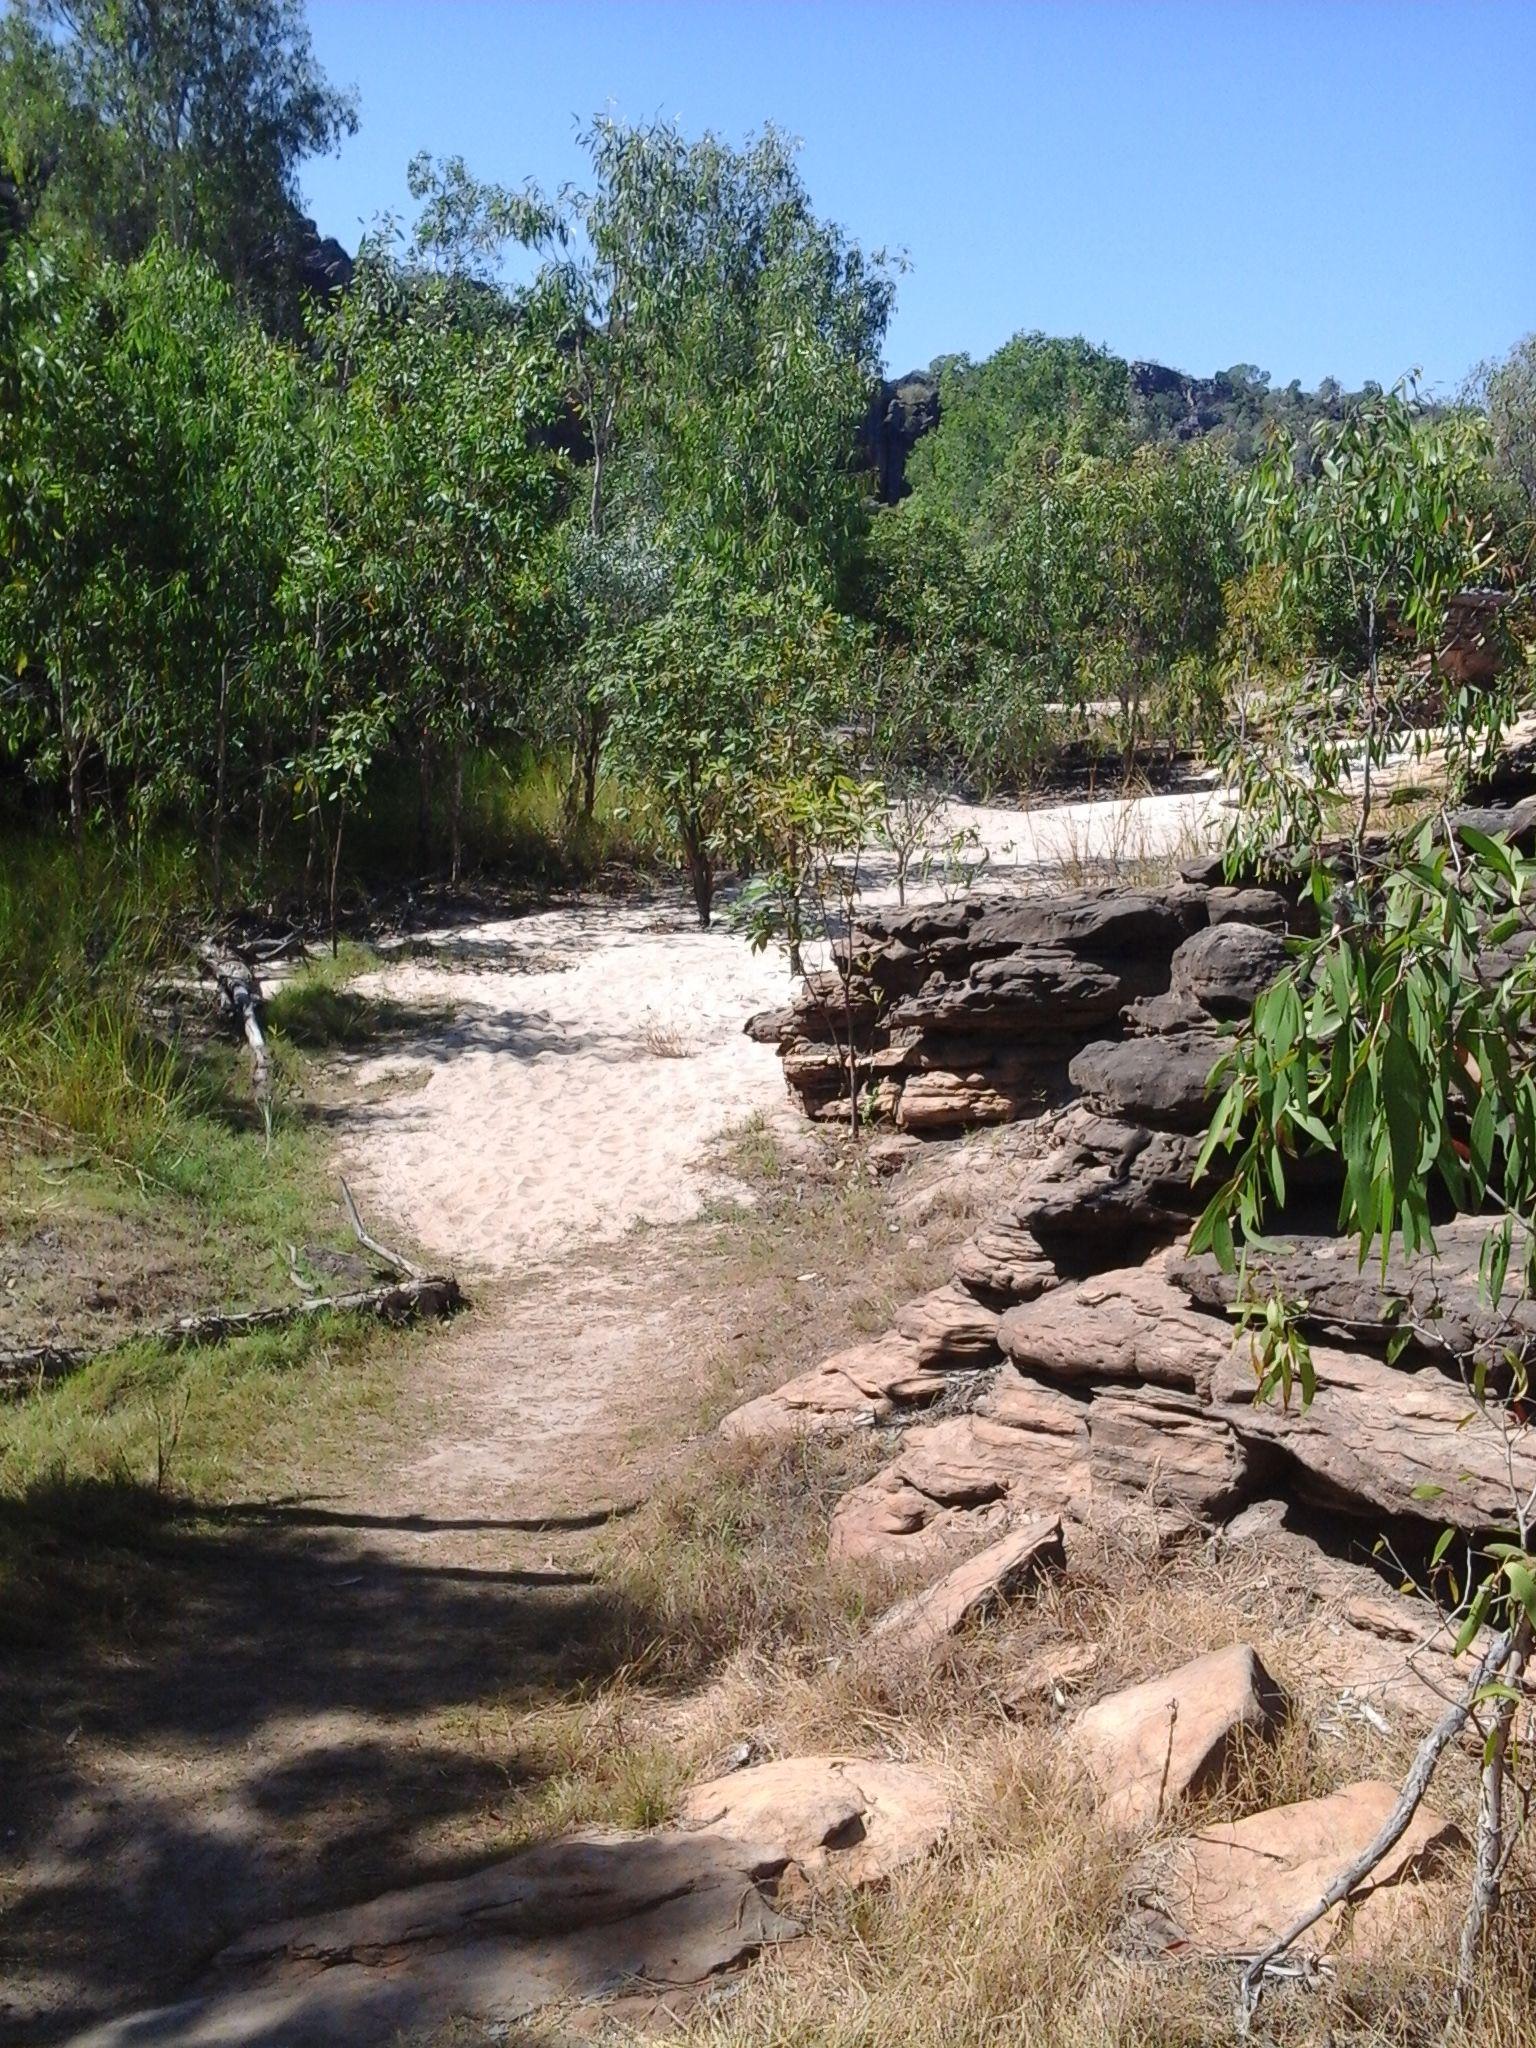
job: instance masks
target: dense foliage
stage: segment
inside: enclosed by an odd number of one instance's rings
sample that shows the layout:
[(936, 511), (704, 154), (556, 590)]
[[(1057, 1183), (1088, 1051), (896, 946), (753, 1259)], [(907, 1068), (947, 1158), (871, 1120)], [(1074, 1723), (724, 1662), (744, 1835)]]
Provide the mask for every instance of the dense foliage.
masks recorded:
[[(1022, 333), (985, 361), (939, 363), (940, 421), (912, 451), (906, 500), (877, 508), (860, 449), (893, 297), (892, 271), (815, 213), (789, 144), (771, 129), (743, 146), (599, 118), (583, 137), (591, 175), (556, 195), (481, 183), (460, 159), (413, 161), (414, 230), (387, 224), (365, 246), (346, 288), (304, 299), (294, 269), (298, 166), (354, 120), (316, 66), (298, 0), (183, 5), (26, 0), (0, 22), (0, 742), (9, 798), (84, 835), (191, 828), (219, 887), (233, 840), (334, 901), (348, 846), (388, 801), (413, 863), (461, 871), (464, 804), (492, 759), (559, 761), (567, 836), (581, 837), (609, 774), (651, 806), (708, 917), (720, 864), (783, 869), (767, 775), (884, 787), (900, 803), (934, 787), (1014, 792), (1066, 761), (1128, 773), (1236, 738), (1260, 761), (1297, 679), (1325, 671), (1338, 715), (1323, 727), (1340, 759), (1361, 725), (1390, 730), (1399, 671), (1433, 642), (1455, 580), (1493, 572), (1491, 547), (1453, 549), (1423, 605), (1371, 598), (1370, 526), (1381, 421), (1414, 457), (1428, 450), (1512, 563), (1532, 531), (1530, 343), (1482, 372), (1465, 410), (1435, 410), (1409, 394), (1278, 391), (1245, 364), (1199, 383), (1073, 340)], [(1289, 781), (1317, 778), (1304, 749)]]

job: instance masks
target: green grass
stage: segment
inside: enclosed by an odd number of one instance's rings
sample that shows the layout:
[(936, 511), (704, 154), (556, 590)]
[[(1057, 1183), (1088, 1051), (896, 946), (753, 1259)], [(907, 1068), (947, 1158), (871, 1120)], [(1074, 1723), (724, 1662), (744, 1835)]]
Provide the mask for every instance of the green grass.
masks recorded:
[(196, 875), (190, 860), (150, 849), (134, 860), (108, 849), (23, 841), (9, 849), (0, 883), (0, 1268), (6, 1278), (0, 1348), (54, 1339), (98, 1352), (95, 1363), (44, 1390), (0, 1404), (0, 1627), (33, 1613), (64, 1579), (90, 1586), (96, 1548), (145, 1529), (170, 1498), (203, 1500), (280, 1484), (348, 1449), (364, 1416), (382, 1401), (399, 1341), (370, 1325), (321, 1321), (175, 1353), (135, 1332), (196, 1308), (296, 1300), (286, 1247), (355, 1249), (338, 1201), (326, 1127), (310, 1113), (306, 1043), (336, 1042), (316, 1011), (346, 1003), (345, 978), (369, 960), (360, 947), (313, 963), (290, 997), (289, 1036), (278, 1037), (279, 1087), (269, 1130), (252, 1097), (244, 1048), (206, 1032), (211, 998), (187, 997), (181, 1028), (164, 993), (173, 974), (186, 975), (185, 934), (200, 928)]

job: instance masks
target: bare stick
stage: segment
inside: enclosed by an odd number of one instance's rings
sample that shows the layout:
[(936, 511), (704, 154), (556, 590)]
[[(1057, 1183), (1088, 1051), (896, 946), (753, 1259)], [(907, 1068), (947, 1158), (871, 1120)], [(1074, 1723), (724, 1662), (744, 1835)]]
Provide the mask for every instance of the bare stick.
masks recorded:
[(1495, 1702), (1493, 1725), (1484, 1751), (1473, 1886), (1460, 1937), (1457, 1974), (1446, 2038), (1450, 2038), (1460, 2026), (1472, 2003), (1477, 1969), (1487, 1932), (1499, 1909), (1503, 1871), (1507, 1861), (1504, 1802), (1507, 1761), (1517, 1690), (1532, 1644), (1531, 1618), (1522, 1612), (1512, 1634), (1505, 1678), (1511, 1690)]
[(1462, 1696), (1423, 1738), (1391, 1814), (1361, 1854), (1338, 1875), (1316, 1904), (1302, 1913), (1271, 1943), (1246, 1965), (1239, 1987), (1238, 2033), (1245, 2038), (1260, 1999), (1266, 1970), (1325, 1915), (1346, 1900), (1398, 1843), (1422, 1802), (1444, 1750), (1459, 1737), (1471, 1716), (1480, 1689), (1509, 1659), (1516, 1642), (1513, 1633), (1498, 1637), (1482, 1656)]
[(367, 1231), (362, 1222), (356, 1202), (346, 1180), (342, 1178), (340, 1183), (343, 1202), (350, 1223), (358, 1242), (389, 1268), (409, 1278), (422, 1278), (422, 1270), (399, 1253), (384, 1245)]

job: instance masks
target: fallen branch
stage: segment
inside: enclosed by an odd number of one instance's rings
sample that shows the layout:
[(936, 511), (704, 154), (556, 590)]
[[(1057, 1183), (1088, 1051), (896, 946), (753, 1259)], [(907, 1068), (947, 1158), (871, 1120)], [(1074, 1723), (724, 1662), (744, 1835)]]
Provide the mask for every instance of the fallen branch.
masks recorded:
[(1400, 1841), (1423, 1800), (1443, 1752), (1461, 1735), (1472, 1715), (1481, 1689), (1510, 1660), (1515, 1638), (1507, 1632), (1494, 1640), (1483, 1654), (1462, 1695), (1423, 1738), (1391, 1813), (1363, 1852), (1339, 1874), (1317, 1902), (1294, 1919), (1273, 1942), (1249, 1961), (1240, 1980), (1237, 2031), (1245, 2039), (1263, 1991), (1263, 1980), (1276, 1961), (1328, 1913), (1345, 1901)]
[(452, 1275), (423, 1275), (369, 1288), (247, 1310), (216, 1308), (198, 1311), (135, 1332), (101, 1348), (49, 1344), (0, 1352), (0, 1397), (12, 1396), (83, 1368), (132, 1344), (149, 1341), (173, 1350), (225, 1341), (254, 1331), (280, 1327), (327, 1314), (369, 1313), (390, 1324), (402, 1324), (424, 1317), (446, 1317), (464, 1306), (464, 1295)]
[(266, 1115), (271, 1091), (271, 1056), (262, 1025), (263, 998), (260, 981), (253, 967), (238, 958), (222, 959), (208, 947), (199, 952), (199, 966), (215, 983), (241, 1029), (252, 1054), (252, 1081), (254, 1094)]

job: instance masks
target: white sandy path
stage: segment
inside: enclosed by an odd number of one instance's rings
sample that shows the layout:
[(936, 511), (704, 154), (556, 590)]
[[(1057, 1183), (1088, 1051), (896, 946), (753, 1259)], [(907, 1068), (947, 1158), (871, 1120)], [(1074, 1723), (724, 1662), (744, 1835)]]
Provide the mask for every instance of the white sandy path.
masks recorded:
[(371, 1201), (406, 1225), (427, 1251), (463, 1266), (505, 1271), (574, 1243), (612, 1240), (638, 1221), (671, 1223), (691, 1216), (720, 1184), (706, 1157), (714, 1140), (755, 1113), (782, 1107), (785, 1093), (775, 1052), (744, 1037), (743, 1022), (754, 1011), (788, 999), (791, 981), (780, 957), (752, 954), (740, 936), (722, 929), (701, 933), (680, 900), (585, 904), (442, 935), (443, 953), (364, 976), (358, 987), (405, 1005), (453, 1012), (451, 1022), (429, 1021), (395, 1052), (357, 1064), (357, 1083), (399, 1079), (409, 1085), (353, 1112), (345, 1150)]
[[(742, 1034), (749, 1014), (788, 1001), (792, 985), (782, 953), (752, 954), (741, 935), (723, 927), (701, 934), (679, 894), (639, 905), (596, 901), (435, 935), (431, 957), (403, 961), (363, 978), (358, 987), (426, 1012), (420, 1030), (388, 1055), (357, 1062), (356, 1082), (400, 1081), (407, 1085), (355, 1107), (345, 1142), (348, 1166), (375, 1212), (392, 1216), (432, 1255), (465, 1268), (507, 1272), (580, 1243), (611, 1241), (635, 1224), (684, 1221), (722, 1186), (710, 1154), (721, 1135), (756, 1113), (789, 1113), (776, 1053)], [(1193, 850), (1213, 830), (1220, 799), (1201, 792), (1018, 809), (951, 805), (937, 832), (971, 834), (966, 866), (989, 854), (978, 878), (985, 889), (1016, 887), (1097, 861), (1130, 862)], [(888, 857), (868, 861), (869, 902), (895, 902)], [(942, 878), (909, 887), (909, 902), (941, 896)]]

